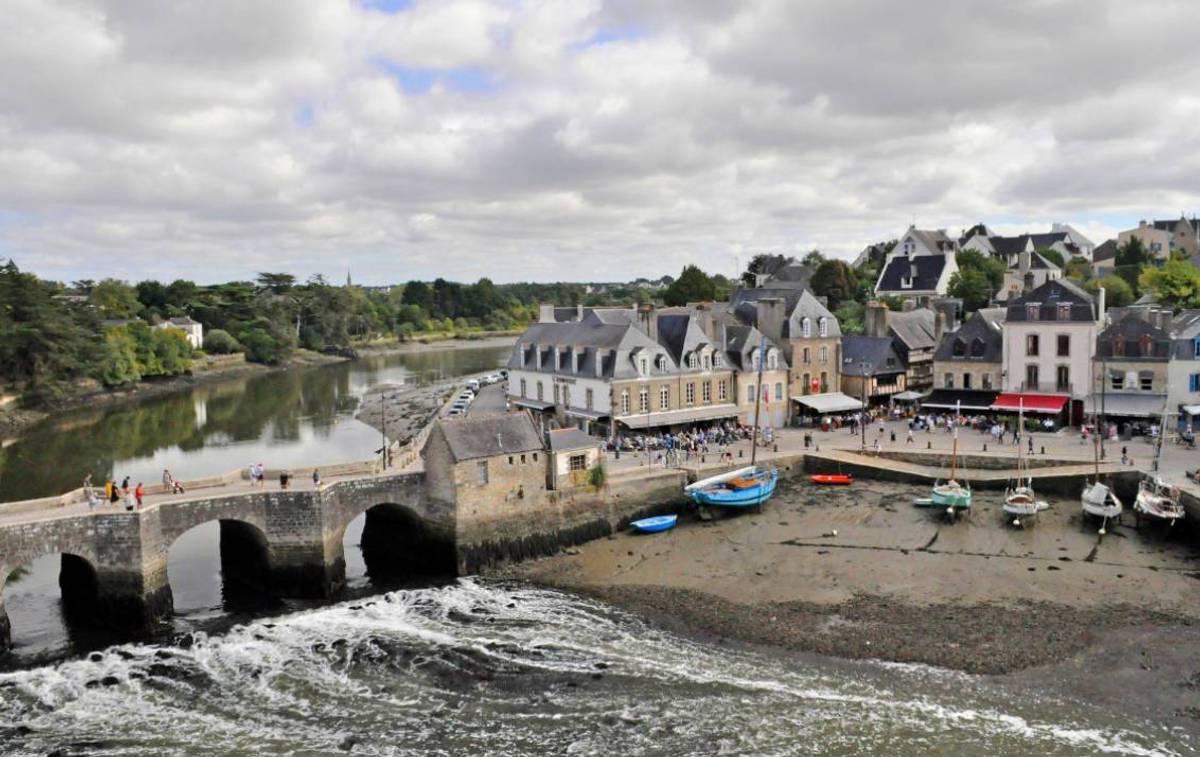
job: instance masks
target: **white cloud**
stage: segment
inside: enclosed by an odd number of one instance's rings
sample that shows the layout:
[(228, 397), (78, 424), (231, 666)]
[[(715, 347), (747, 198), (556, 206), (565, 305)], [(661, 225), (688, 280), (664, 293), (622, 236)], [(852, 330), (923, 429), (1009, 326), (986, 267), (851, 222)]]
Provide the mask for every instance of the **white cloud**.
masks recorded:
[(981, 219), (1003, 230), (1037, 230), (1063, 219), (1101, 240), (1139, 217), (1200, 211), (1200, 99), (1192, 93), (1200, 51), (1191, 41), (1191, 3), (1072, 0), (905, 5), (878, 0), (704, 2), (419, 0), (397, 13), (376, 12), (350, 0), (159, 2), (148, 0), (9, 0), (0, 32), (0, 252), (47, 276), (228, 279), (272, 268), (382, 283), (418, 277), (612, 279), (674, 272), (687, 261), (732, 274), (735, 255), (819, 248), (848, 258), (868, 242), (897, 235), (914, 217), (921, 225), (959, 229)]

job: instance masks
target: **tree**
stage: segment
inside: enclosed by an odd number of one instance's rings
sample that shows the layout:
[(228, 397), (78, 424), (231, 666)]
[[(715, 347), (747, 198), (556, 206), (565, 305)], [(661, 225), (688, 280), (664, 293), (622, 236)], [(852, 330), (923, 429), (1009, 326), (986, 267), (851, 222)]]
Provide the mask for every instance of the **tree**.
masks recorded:
[(135, 290), (123, 281), (109, 278), (103, 280), (94, 286), (89, 295), (89, 302), (100, 310), (105, 318), (116, 319), (127, 319), (135, 317), (142, 308)]
[(861, 335), (864, 329), (865, 315), (865, 307), (862, 303), (852, 300), (846, 300), (834, 312), (843, 335)]
[(695, 265), (688, 265), (683, 269), (679, 278), (669, 285), (663, 294), (664, 303), (669, 306), (682, 306), (689, 302), (712, 301), (716, 296), (716, 288), (710, 277)]
[(827, 260), (820, 251), (816, 249), (813, 249), (803, 257), (800, 262), (804, 265), (814, 269), (818, 267)]
[(205, 335), (204, 344), (204, 349), (208, 352), (214, 354), (230, 354), (239, 351), (241, 347), (238, 343), (227, 331), (220, 329), (212, 329)]
[(987, 306), (990, 300), (993, 289), (986, 272), (979, 268), (969, 266), (960, 270), (952, 275), (949, 284), (948, 292), (950, 296), (960, 298), (966, 311), (974, 311)]
[(826, 260), (817, 267), (810, 284), (813, 294), (820, 296), (825, 296), (828, 301), (828, 306), (831, 310), (836, 309), (844, 302), (854, 298), (858, 290), (858, 281), (852, 269), (844, 262), (840, 260)]
[(138, 367), (135, 340), (125, 327), (117, 327), (108, 330), (105, 334), (101, 360), (100, 378), (106, 386), (117, 386), (139, 381), (142, 377)]
[(1101, 287), (1105, 289), (1106, 307), (1122, 307), (1133, 304), (1135, 298), (1132, 290), (1124, 279), (1115, 275), (1111, 275), (1102, 279), (1089, 281), (1086, 285), (1087, 289), (1094, 293)]
[(279, 342), (270, 334), (262, 328), (254, 327), (245, 330), (239, 336), (239, 340), (245, 349), (247, 361), (269, 364), (278, 363), (281, 359), (281, 350)]
[(1135, 296), (1140, 295), (1139, 280), (1144, 265), (1153, 262), (1140, 239), (1136, 237), (1131, 237), (1126, 244), (1118, 247), (1114, 261), (1114, 272), (1128, 283)]
[(1200, 307), (1200, 270), (1187, 261), (1171, 260), (1164, 264), (1162, 268), (1149, 267), (1142, 271), (1139, 278), (1139, 284), (1142, 289), (1153, 293), (1158, 303), (1176, 309)]
[(975, 250), (964, 250), (956, 253), (956, 262), (960, 271), (967, 269), (973, 269), (982, 273), (986, 278), (988, 288), (990, 292), (998, 292), (1003, 286), (1005, 270), (1005, 264), (1000, 260)]
[(1053, 263), (1061, 269), (1065, 265), (1063, 256), (1060, 252), (1050, 247), (1041, 247), (1036, 249), (1036, 252), (1049, 261)]
[(265, 290), (277, 295), (281, 295), (286, 293), (294, 287), (296, 281), (295, 276), (285, 273), (281, 273), (259, 272), (256, 278), (256, 283), (260, 290)]
[(1066, 264), (1063, 269), (1064, 276), (1081, 281), (1086, 281), (1091, 275), (1091, 263), (1085, 258), (1081, 256), (1074, 256)]

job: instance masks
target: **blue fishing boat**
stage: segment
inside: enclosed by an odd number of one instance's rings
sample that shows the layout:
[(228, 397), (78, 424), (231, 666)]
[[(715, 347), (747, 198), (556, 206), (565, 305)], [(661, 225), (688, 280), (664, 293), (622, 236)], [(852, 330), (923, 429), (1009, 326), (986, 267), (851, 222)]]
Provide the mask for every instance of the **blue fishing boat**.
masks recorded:
[(778, 482), (778, 471), (773, 469), (769, 470), (755, 466), (751, 466), (690, 484), (685, 490), (695, 503), (701, 506), (739, 508), (760, 507), (774, 492)]
[(669, 515), (657, 516), (642, 519), (630, 522), (631, 527), (636, 530), (645, 533), (656, 533), (665, 531), (675, 528), (677, 521), (677, 515), (673, 514)]

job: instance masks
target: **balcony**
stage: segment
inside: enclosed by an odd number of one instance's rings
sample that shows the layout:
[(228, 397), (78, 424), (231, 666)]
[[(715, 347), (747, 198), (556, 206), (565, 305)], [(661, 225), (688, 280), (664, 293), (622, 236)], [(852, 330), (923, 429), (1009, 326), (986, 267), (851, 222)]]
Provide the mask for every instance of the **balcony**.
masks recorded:
[(1070, 383), (1061, 384), (1051, 381), (1034, 383), (1026, 382), (1021, 382), (1016, 391), (1030, 393), (1059, 394), (1073, 395), (1073, 385)]

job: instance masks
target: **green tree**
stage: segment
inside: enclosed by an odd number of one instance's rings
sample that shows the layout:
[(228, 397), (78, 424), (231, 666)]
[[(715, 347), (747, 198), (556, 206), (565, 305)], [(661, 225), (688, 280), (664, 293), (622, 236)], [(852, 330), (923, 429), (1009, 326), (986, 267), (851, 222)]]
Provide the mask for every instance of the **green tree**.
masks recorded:
[(282, 360), (282, 350), (278, 340), (264, 329), (259, 327), (251, 327), (242, 332), (239, 336), (239, 340), (245, 349), (246, 357), (248, 361), (268, 364), (276, 364)]
[(220, 329), (212, 329), (206, 333), (204, 341), (204, 347), (207, 352), (214, 354), (230, 354), (239, 351), (241, 347), (236, 340), (227, 331)]
[(181, 329), (169, 328), (154, 329), (154, 350), (162, 375), (171, 376), (182, 374), (190, 371), (192, 350), (185, 333)]
[(986, 278), (988, 290), (993, 293), (999, 292), (1003, 286), (1004, 276), (1006, 268), (1002, 261), (975, 250), (964, 250), (956, 253), (956, 262), (959, 268), (960, 272), (966, 269), (971, 269), (981, 272)]
[(1124, 279), (1114, 274), (1101, 279), (1088, 281), (1085, 288), (1094, 293), (1102, 286), (1105, 290), (1105, 307), (1122, 307), (1130, 305), (1136, 300), (1132, 290)]
[(1053, 263), (1061, 269), (1065, 264), (1062, 254), (1058, 251), (1050, 247), (1041, 247), (1036, 249), (1036, 252), (1049, 261)]
[(716, 295), (716, 288), (709, 276), (695, 265), (688, 265), (683, 269), (679, 278), (669, 285), (663, 294), (664, 303), (669, 306), (681, 306), (690, 302), (713, 301)]
[(55, 290), (32, 274), (21, 272), (15, 263), (10, 260), (0, 267), (0, 379), (21, 389), (28, 400), (39, 400), (58, 394), (63, 382), (94, 372), (97, 364), (94, 335), (100, 330), (95, 314), (90, 308), (72, 306), (54, 297)]
[(853, 300), (846, 300), (833, 312), (839, 323), (841, 331), (844, 335), (861, 335), (864, 329), (865, 313), (865, 306), (860, 302)]
[(1063, 267), (1064, 276), (1080, 281), (1085, 281), (1091, 277), (1091, 263), (1085, 258), (1081, 256), (1075, 256)]
[(818, 266), (811, 280), (811, 291), (818, 296), (826, 296), (829, 309), (837, 309), (842, 303), (855, 297), (858, 290), (858, 280), (850, 266), (840, 260), (826, 260)]
[(295, 286), (296, 281), (295, 276), (285, 273), (279, 273), (261, 272), (257, 274), (256, 283), (259, 288), (277, 295), (281, 295), (285, 294)]
[(101, 281), (93, 287), (89, 296), (89, 302), (100, 310), (105, 318), (116, 319), (127, 319), (134, 318), (142, 308), (135, 289), (122, 281), (110, 278)]
[(1141, 272), (1138, 283), (1142, 289), (1153, 293), (1158, 303), (1176, 309), (1200, 307), (1200, 270), (1187, 261), (1171, 260), (1164, 264), (1162, 268), (1148, 267)]
[(825, 257), (818, 249), (813, 249), (802, 258), (800, 262), (804, 265), (814, 269), (819, 267), (823, 263), (827, 261)]
[(960, 270), (952, 275), (949, 284), (948, 292), (950, 296), (960, 298), (966, 311), (973, 311), (988, 306), (993, 290), (987, 275), (984, 271), (978, 268), (969, 266)]
[(118, 386), (136, 382), (143, 378), (138, 366), (135, 339), (124, 326), (107, 329), (105, 334), (101, 359), (100, 374), (101, 381), (107, 386)]
[(1139, 280), (1143, 267), (1153, 262), (1140, 239), (1136, 237), (1131, 237), (1126, 244), (1118, 247), (1114, 261), (1114, 272), (1128, 283), (1135, 296), (1140, 295)]

